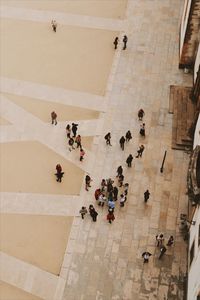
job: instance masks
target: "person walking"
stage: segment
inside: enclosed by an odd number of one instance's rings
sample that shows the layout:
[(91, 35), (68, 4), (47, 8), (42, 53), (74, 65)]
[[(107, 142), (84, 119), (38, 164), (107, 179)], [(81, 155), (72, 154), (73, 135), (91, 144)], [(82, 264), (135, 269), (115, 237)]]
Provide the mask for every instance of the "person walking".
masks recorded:
[(124, 185), (124, 195), (127, 196), (128, 194), (129, 185), (130, 184), (126, 183)]
[(113, 191), (113, 200), (116, 201), (118, 200), (118, 190), (117, 186), (114, 186)]
[(96, 222), (97, 216), (98, 214), (95, 209), (93, 205), (91, 203), (89, 206), (89, 211), (90, 215), (94, 222)]
[(170, 236), (167, 243), (167, 246), (172, 246), (174, 243), (174, 237), (172, 236)]
[(98, 205), (103, 207), (107, 199), (106, 198), (104, 194), (100, 193), (98, 197)]
[(144, 263), (148, 263), (149, 262), (149, 258), (152, 254), (151, 253), (146, 251), (147, 252), (142, 253), (142, 256), (144, 260)]
[(101, 184), (101, 190), (102, 192), (105, 191), (107, 184), (106, 185), (106, 180), (104, 179), (102, 179)]
[(112, 146), (111, 143), (111, 133), (109, 132), (105, 135), (104, 139), (105, 137), (106, 143), (106, 144)]
[(74, 150), (75, 149), (73, 145), (74, 145), (74, 139), (71, 137), (70, 137), (68, 142), (69, 146), (69, 150), (71, 153), (72, 149)]
[(80, 161), (83, 161), (85, 153), (85, 152), (81, 147), (80, 152)]
[(97, 217), (98, 215), (97, 211), (93, 208), (93, 210), (91, 212), (91, 216), (93, 220), (93, 222), (96, 222), (97, 221)]
[(57, 115), (54, 110), (52, 113), (51, 111), (51, 116), (52, 124), (58, 125), (57, 124)]
[(84, 217), (87, 213), (88, 212), (86, 208), (87, 207), (82, 206), (81, 210), (79, 212), (81, 215), (82, 219), (84, 219)]
[(108, 221), (111, 225), (112, 221), (114, 221), (115, 219), (114, 213), (112, 209), (111, 209), (108, 211), (107, 218)]
[(120, 197), (120, 202), (119, 200), (120, 204), (120, 207), (124, 207), (124, 205), (126, 201), (126, 196), (123, 194), (121, 194)]
[(123, 39), (124, 47), (123, 45), (123, 49), (124, 51), (127, 47), (127, 43), (128, 39), (126, 35), (124, 35)]
[(117, 169), (117, 176), (115, 177), (118, 177), (123, 174), (123, 170), (122, 166), (119, 166)]
[(60, 164), (58, 164), (57, 163), (56, 168), (57, 173), (61, 173), (62, 172), (62, 168)]
[(145, 123), (143, 123), (140, 127), (140, 135), (144, 137), (145, 137)]
[(118, 177), (123, 174), (123, 170), (122, 166), (119, 166), (117, 169), (117, 176), (115, 177)]
[(144, 202), (147, 202), (150, 196), (150, 193), (148, 189), (144, 192)]
[(119, 187), (122, 187), (123, 186), (124, 176), (122, 173), (118, 178)]
[(71, 132), (71, 126), (68, 124), (67, 123), (66, 130), (67, 138), (70, 138)]
[(132, 136), (130, 131), (129, 129), (126, 133), (125, 138), (126, 138), (126, 142), (129, 142), (132, 138)]
[(158, 258), (158, 260), (159, 258), (160, 260), (166, 251), (167, 249), (164, 245), (160, 247), (160, 254)]
[(57, 178), (56, 181), (58, 182), (62, 182), (62, 178), (64, 174), (64, 172), (62, 172), (62, 168), (60, 164), (57, 164), (56, 166), (56, 170), (57, 172), (55, 174)]
[(122, 136), (119, 141), (121, 149), (124, 151), (124, 148), (125, 140), (124, 136)]
[(92, 180), (90, 176), (88, 175), (86, 175), (85, 180), (85, 187), (86, 191), (88, 191), (88, 187), (92, 187), (91, 186), (90, 184)]
[(117, 49), (118, 44), (119, 40), (118, 36), (117, 38), (116, 36), (115, 39), (113, 43), (115, 47), (114, 49)]
[(56, 20), (52, 20), (51, 23), (53, 31), (56, 32), (57, 27), (57, 23)]
[(127, 157), (126, 162), (128, 166), (128, 167), (132, 167), (132, 162), (133, 158), (132, 154), (131, 154)]
[(115, 201), (114, 203), (113, 199), (109, 199), (108, 203), (108, 207), (113, 210), (114, 213), (115, 205)]
[(143, 117), (145, 114), (143, 109), (140, 109), (138, 112), (138, 118), (141, 122), (143, 119)]
[(138, 153), (136, 157), (137, 158), (142, 157), (143, 152), (145, 148), (144, 145), (142, 145), (138, 147), (140, 148), (137, 150), (137, 154)]
[(72, 123), (72, 127), (73, 137), (76, 137), (76, 135), (78, 128), (78, 124)]
[(75, 143), (77, 144), (77, 148), (79, 148), (80, 147), (81, 149), (81, 136), (79, 135), (77, 135), (75, 139)]
[(159, 247), (163, 245), (164, 240), (164, 236), (162, 233), (158, 235), (156, 235), (157, 247)]

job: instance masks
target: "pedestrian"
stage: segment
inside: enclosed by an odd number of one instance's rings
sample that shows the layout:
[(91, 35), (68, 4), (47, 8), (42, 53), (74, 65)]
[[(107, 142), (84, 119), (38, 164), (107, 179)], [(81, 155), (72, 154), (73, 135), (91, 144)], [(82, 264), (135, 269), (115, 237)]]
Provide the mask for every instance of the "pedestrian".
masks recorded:
[(59, 172), (61, 173), (57, 173), (55, 174), (57, 178), (56, 181), (58, 182), (62, 182), (62, 178), (64, 174), (64, 172)]
[(81, 149), (81, 136), (79, 135), (77, 135), (75, 139), (75, 143), (77, 144), (77, 148), (79, 148), (80, 147)]
[(122, 136), (119, 141), (121, 149), (124, 151), (124, 148), (125, 140), (124, 136)]
[(123, 39), (124, 47), (123, 45), (123, 49), (124, 51), (127, 47), (127, 43), (128, 39), (126, 35), (124, 35)]
[(150, 196), (150, 193), (148, 189), (144, 192), (144, 202), (147, 202)]
[(95, 190), (94, 196), (97, 201), (99, 198), (99, 194), (100, 196), (101, 192), (100, 188), (99, 188)]
[(58, 125), (57, 124), (57, 115), (54, 110), (52, 113), (51, 111), (51, 116), (52, 124)]
[(165, 246), (163, 246), (165, 245), (161, 246), (160, 251), (159, 259), (161, 259), (164, 254), (166, 251), (167, 250)]
[(107, 219), (110, 224), (113, 223), (111, 222), (115, 220), (114, 212), (111, 210), (109, 210), (107, 215)]
[(159, 247), (163, 245), (164, 240), (164, 236), (162, 233), (158, 235), (156, 235), (157, 247)]
[(121, 187), (123, 186), (124, 176), (122, 173), (118, 178), (118, 182), (120, 188)]
[(57, 163), (56, 168), (57, 173), (61, 173), (62, 172), (62, 168), (60, 164), (58, 164)]
[(170, 236), (167, 243), (167, 246), (172, 246), (174, 243), (174, 237), (172, 236)]
[(115, 207), (115, 201), (114, 203), (113, 199), (109, 199), (108, 203), (108, 207), (114, 211)]
[(53, 31), (56, 32), (57, 27), (57, 23), (56, 20), (52, 20), (51, 23)]
[(142, 254), (143, 260), (144, 258), (144, 263), (148, 263), (149, 262), (149, 258), (152, 254), (149, 252), (145, 252)]
[(93, 222), (96, 222), (98, 214), (96, 210), (93, 208), (91, 212), (91, 216), (93, 220)]
[(69, 146), (69, 150), (71, 153), (72, 149), (74, 150), (75, 149), (73, 145), (74, 145), (74, 139), (71, 137), (70, 137), (68, 142)]
[(132, 167), (132, 162), (133, 158), (132, 154), (131, 154), (127, 157), (126, 162), (128, 166), (128, 167)]
[(118, 189), (116, 185), (113, 189), (113, 200), (116, 201), (118, 200)]
[(143, 109), (140, 109), (138, 112), (138, 118), (141, 122), (143, 119), (143, 117), (145, 114)]
[(126, 142), (129, 142), (132, 138), (132, 136), (130, 131), (129, 129), (126, 133), (125, 138), (126, 138)]
[(72, 123), (72, 127), (73, 137), (76, 137), (77, 130), (78, 128), (78, 124)]
[(84, 219), (84, 217), (87, 213), (88, 212), (86, 208), (87, 207), (82, 206), (81, 210), (79, 212), (81, 215), (82, 219)]
[(68, 124), (67, 123), (66, 130), (67, 138), (70, 138), (71, 132), (71, 126)]
[(104, 194), (100, 193), (98, 199), (98, 205), (103, 207), (107, 199), (106, 198)]
[(129, 185), (130, 184), (126, 183), (124, 185), (124, 195), (127, 196), (129, 187)]
[(114, 49), (117, 49), (118, 44), (119, 40), (118, 36), (117, 38), (116, 36), (115, 39), (113, 43), (115, 47)]
[(102, 179), (101, 184), (101, 191), (105, 191), (107, 184), (106, 185), (106, 180), (104, 179)]
[(106, 144), (112, 146), (111, 143), (111, 133), (109, 132), (105, 135), (104, 139), (105, 137), (106, 143)]
[(107, 192), (108, 194), (112, 193), (113, 189), (113, 181), (109, 179), (108, 181), (107, 179)]
[(120, 207), (124, 207), (124, 205), (126, 201), (126, 196), (123, 194), (121, 194), (120, 197), (120, 202), (119, 200), (120, 204)]
[(143, 152), (145, 148), (144, 145), (142, 145), (138, 147), (140, 148), (137, 150), (137, 154), (138, 153), (136, 157), (137, 158), (142, 157)]
[(85, 154), (85, 152), (81, 147), (80, 152), (80, 161), (84, 161), (83, 160)]
[(123, 170), (122, 166), (119, 166), (117, 169), (117, 176), (115, 177), (118, 177), (123, 174)]
[(90, 184), (92, 180), (90, 176), (88, 175), (86, 175), (85, 180), (85, 187), (86, 191), (88, 191), (88, 187), (92, 187), (91, 186)]
[(145, 123), (143, 123), (140, 127), (140, 135), (144, 137), (145, 137)]

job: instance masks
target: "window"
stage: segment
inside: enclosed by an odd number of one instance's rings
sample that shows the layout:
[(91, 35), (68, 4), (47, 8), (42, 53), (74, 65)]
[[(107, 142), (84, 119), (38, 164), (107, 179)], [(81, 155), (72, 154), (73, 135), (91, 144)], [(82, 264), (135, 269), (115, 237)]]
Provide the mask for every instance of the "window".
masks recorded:
[(190, 251), (190, 266), (192, 262), (194, 257), (194, 241), (193, 241)]

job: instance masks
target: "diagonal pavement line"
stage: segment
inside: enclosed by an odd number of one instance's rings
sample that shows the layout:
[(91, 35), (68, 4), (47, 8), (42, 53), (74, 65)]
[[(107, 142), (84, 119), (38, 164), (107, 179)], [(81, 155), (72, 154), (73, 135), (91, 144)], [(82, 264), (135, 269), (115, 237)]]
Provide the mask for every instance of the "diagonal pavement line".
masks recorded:
[(59, 195), (45, 194), (25, 193), (21, 193), (1, 192), (0, 195), (1, 200), (0, 205), (1, 209), (1, 213), (16, 214), (50, 215), (63, 216), (72, 216), (76, 215), (80, 207), (80, 195)]
[(107, 18), (81, 15), (75, 14), (57, 12), (55, 11), (37, 10), (25, 8), (19, 8), (7, 6), (2, 6), (0, 10), (1, 18), (10, 18), (14, 19), (38, 22), (49, 23), (51, 19), (56, 19), (59, 24), (73, 26), (85, 27), (89, 28), (102, 29), (107, 30), (120, 31), (124, 30), (126, 26), (126, 21), (122, 20)]
[(87, 93), (70, 90), (40, 84), (27, 81), (12, 79), (4, 77), (0, 77), (0, 83), (1, 81), (0, 89), (2, 93), (8, 93), (15, 94), (21, 96), (26, 96), (31, 98), (63, 104), (82, 108), (99, 111), (106, 111), (106, 97), (104, 97)]
[(63, 131), (61, 132), (59, 127), (53, 128), (40, 120), (31, 114), (27, 112), (22, 108), (13, 103), (5, 97), (1, 95), (1, 105), (2, 115), (15, 126), (15, 128), (20, 134), (20, 140), (35, 140), (43, 144), (55, 152), (71, 162), (77, 166), (81, 169), (86, 172), (91, 172), (91, 165), (95, 158), (94, 154), (91, 151), (87, 150), (87, 159), (81, 163), (76, 159), (72, 153), (68, 153), (67, 146), (64, 142), (65, 136)]
[[(5, 282), (23, 290), (39, 297), (46, 300), (52, 299), (53, 300), (61, 300), (62, 294), (63, 288), (64, 290), (65, 279), (64, 279), (49, 272), (43, 270), (29, 263), (23, 261), (14, 257), (3, 252), (0, 252), (0, 260), (1, 264), (0, 275), (0, 279)], [(58, 287), (62, 291), (58, 294)]]

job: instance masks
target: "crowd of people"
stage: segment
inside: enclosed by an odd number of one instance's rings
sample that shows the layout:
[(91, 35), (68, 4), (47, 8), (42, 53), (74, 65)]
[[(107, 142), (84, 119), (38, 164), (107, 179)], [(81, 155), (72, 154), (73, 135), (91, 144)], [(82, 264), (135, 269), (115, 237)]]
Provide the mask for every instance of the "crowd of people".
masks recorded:
[[(96, 202), (98, 206), (102, 208), (106, 207), (107, 212), (105, 217), (110, 225), (115, 219), (115, 209), (117, 204), (120, 208), (124, 207), (128, 197), (129, 183), (127, 182), (124, 183), (124, 171), (121, 165), (116, 169), (116, 178), (103, 178), (100, 183), (99, 187), (95, 190), (94, 197)], [(85, 153), (82, 146), (81, 136), (77, 134), (78, 128), (78, 124), (72, 123), (71, 125), (67, 123), (66, 130), (66, 134), (68, 142), (69, 149), (70, 153), (71, 151), (80, 148), (80, 161), (82, 161), (84, 157)], [(166, 246), (171, 247), (174, 242), (173, 236), (170, 236), (166, 245), (164, 245), (164, 236), (161, 232), (161, 234), (156, 235), (156, 245), (159, 249), (159, 255), (158, 257), (160, 260), (167, 250)], [(97, 221), (98, 212), (95, 208), (93, 204), (90, 204), (88, 209), (83, 205), (79, 212), (83, 220), (88, 211), (94, 223)], [(128, 130), (125, 135), (121, 136), (119, 140), (119, 144), (122, 151), (125, 149), (125, 145), (132, 139), (132, 135), (130, 130)], [(138, 110), (138, 120), (142, 122), (140, 126), (139, 134), (143, 137), (145, 137), (145, 124), (143, 122), (143, 118), (145, 114), (143, 109)], [(57, 181), (61, 183), (64, 173), (60, 164), (56, 164), (56, 173)], [(91, 186), (92, 179), (88, 173), (85, 177), (85, 190), (88, 191)], [(145, 148), (144, 145), (140, 145), (137, 151), (135, 158), (141, 158)], [(130, 153), (126, 160), (127, 167), (131, 169), (134, 156)], [(142, 252), (142, 258), (144, 259), (144, 263), (148, 262), (151, 255), (152, 255), (149, 251)], [(107, 145), (112, 146), (111, 141), (111, 134), (109, 131), (104, 137)], [(51, 112), (52, 124), (57, 125), (57, 115), (55, 112)], [(148, 189), (144, 193), (144, 201), (146, 204), (150, 197), (150, 193)]]

